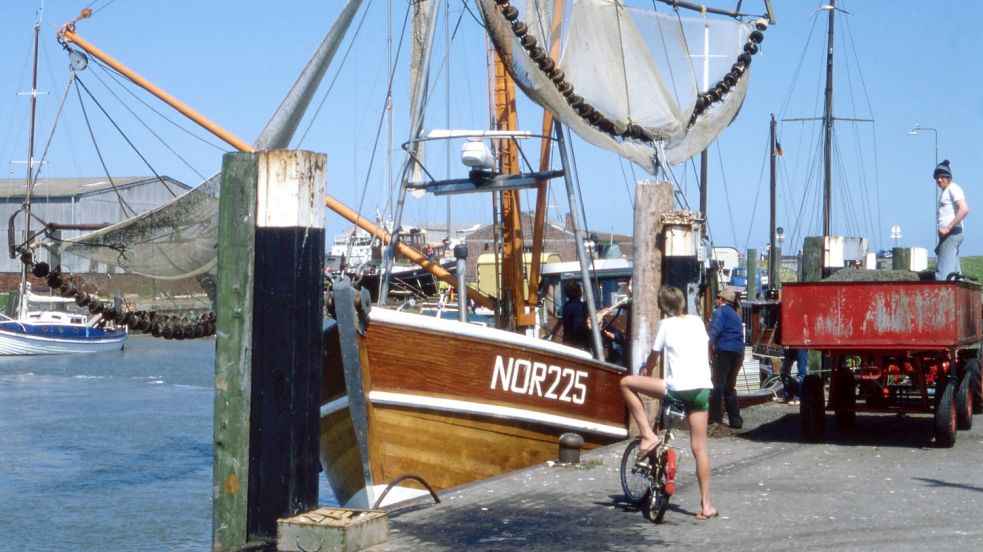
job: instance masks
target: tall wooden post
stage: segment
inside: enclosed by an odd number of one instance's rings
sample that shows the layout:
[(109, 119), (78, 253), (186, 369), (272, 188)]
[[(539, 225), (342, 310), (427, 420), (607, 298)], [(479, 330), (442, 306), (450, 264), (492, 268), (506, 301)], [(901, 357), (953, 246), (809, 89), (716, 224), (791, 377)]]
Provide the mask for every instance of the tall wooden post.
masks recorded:
[[(673, 189), (671, 183), (666, 181), (640, 180), (636, 185), (633, 231), (633, 247), (634, 251), (632, 281), (631, 340), (629, 354), (631, 374), (640, 374), (649, 355), (661, 313), (656, 303), (662, 281), (663, 240), (661, 236), (661, 219), (663, 214), (673, 210)], [(636, 423), (631, 419), (629, 431), (631, 435), (637, 435)]]
[(319, 400), (323, 313), (322, 275), (325, 241), (325, 228), (326, 156), (309, 152), (280, 150), (228, 154), (224, 157), (221, 190), (219, 241), (213, 485), (213, 550), (267, 549), (276, 539), (276, 520), (318, 507), (319, 423)]
[(661, 218), (663, 214), (672, 210), (673, 204), (672, 184), (666, 181), (640, 180), (636, 185), (633, 230), (633, 247), (634, 251), (632, 280), (632, 315), (630, 369), (633, 374), (640, 373), (648, 356), (655, 333), (655, 328), (662, 315), (657, 304), (657, 298), (662, 281), (662, 259)]

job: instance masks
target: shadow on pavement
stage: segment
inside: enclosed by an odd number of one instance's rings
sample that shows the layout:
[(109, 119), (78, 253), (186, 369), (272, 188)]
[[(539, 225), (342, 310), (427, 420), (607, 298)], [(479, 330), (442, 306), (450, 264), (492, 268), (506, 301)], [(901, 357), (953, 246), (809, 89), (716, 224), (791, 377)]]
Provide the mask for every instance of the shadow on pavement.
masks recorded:
[[(933, 434), (933, 419), (931, 414), (857, 413), (855, 424), (851, 427), (842, 428), (838, 426), (832, 413), (828, 413), (825, 418), (825, 427), (824, 438), (819, 442), (844, 446), (871, 446), (917, 448), (932, 446)], [(750, 430), (736, 433), (734, 437), (757, 442), (784, 442), (795, 443), (802, 442), (798, 412), (786, 414), (774, 420), (766, 422)]]

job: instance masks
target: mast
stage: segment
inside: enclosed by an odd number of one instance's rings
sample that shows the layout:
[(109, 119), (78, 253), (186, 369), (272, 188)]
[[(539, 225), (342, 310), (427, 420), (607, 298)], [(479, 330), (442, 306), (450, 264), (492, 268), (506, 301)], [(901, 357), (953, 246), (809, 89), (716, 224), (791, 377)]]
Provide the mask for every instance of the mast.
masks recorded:
[[(509, 329), (516, 329), (535, 325), (535, 313), (525, 313), (525, 302), (523, 268), (523, 246), (520, 197), (517, 190), (506, 190), (501, 192), (502, 242), (502, 275), (501, 302), (506, 311)], [(494, 92), (493, 123), (496, 130), (517, 130), (515, 86), (497, 52), (492, 48), (494, 63)], [(518, 152), (511, 137), (502, 141), (499, 159), (499, 173), (505, 175), (519, 174)]]
[(779, 283), (778, 267), (780, 262), (780, 253), (776, 248), (776, 198), (776, 162), (777, 154), (776, 119), (772, 113), (770, 123), (770, 205), (769, 244), (769, 264), (768, 268), (769, 284), (770, 290), (776, 290)]
[(833, 119), (832, 112), (833, 88), (833, 77), (834, 27), (836, 6), (835, 0), (830, 0), (830, 4), (827, 8), (828, 14), (827, 60), (826, 67), (826, 81), (823, 124), (824, 128), (824, 157), (823, 161), (824, 177), (823, 208), (823, 236), (829, 236), (831, 232), (831, 207), (832, 185), (831, 176)]
[[(40, 21), (41, 17), (40, 12), (34, 25), (32, 82), (30, 96), (29, 134), (27, 164), (27, 176), (25, 198), (22, 208), (26, 212), (24, 234), (23, 240), (26, 245), (30, 237), (30, 224), (31, 194), (35, 180), (34, 171), (34, 156), (37, 92)], [(27, 265), (21, 262), (20, 273), (20, 299), (18, 316), (25, 316), (27, 309)], [(11, 256), (15, 253), (11, 250)]]

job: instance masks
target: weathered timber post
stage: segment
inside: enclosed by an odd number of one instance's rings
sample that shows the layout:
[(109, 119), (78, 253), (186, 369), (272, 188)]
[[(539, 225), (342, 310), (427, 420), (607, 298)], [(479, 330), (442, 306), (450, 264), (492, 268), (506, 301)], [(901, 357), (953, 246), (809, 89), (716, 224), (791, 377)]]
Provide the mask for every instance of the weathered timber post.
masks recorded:
[(747, 277), (745, 295), (745, 300), (753, 300), (757, 298), (758, 289), (757, 282), (758, 250), (749, 248), (747, 251), (746, 261), (747, 273)]
[(213, 489), (213, 550), (266, 550), (275, 547), (278, 519), (318, 507), (319, 399), (323, 312), (322, 277), (325, 241), (326, 156), (309, 152), (277, 150), (224, 155), (221, 189), (218, 272)]
[[(632, 280), (631, 341), (628, 355), (630, 372), (637, 375), (641, 372), (651, 349), (656, 327), (662, 315), (656, 302), (662, 281), (663, 242), (661, 224), (662, 215), (673, 210), (673, 191), (671, 183), (666, 181), (640, 180), (636, 185), (633, 230), (633, 247), (634, 251)], [(630, 420), (629, 435), (638, 435), (634, 420)]]

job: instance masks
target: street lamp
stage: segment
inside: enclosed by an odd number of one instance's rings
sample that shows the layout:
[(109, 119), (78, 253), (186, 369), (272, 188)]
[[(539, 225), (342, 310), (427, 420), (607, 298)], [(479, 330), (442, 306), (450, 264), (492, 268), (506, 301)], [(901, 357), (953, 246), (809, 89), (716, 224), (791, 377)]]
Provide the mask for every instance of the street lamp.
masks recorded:
[[(938, 166), (938, 130), (930, 127), (921, 127), (917, 122), (908, 133), (908, 135), (913, 136), (918, 135), (920, 131), (931, 131), (934, 137), (935, 155), (935, 165)], [(932, 217), (932, 232), (929, 234), (930, 238), (937, 232), (936, 207), (938, 200), (938, 187), (933, 185), (933, 194)]]

